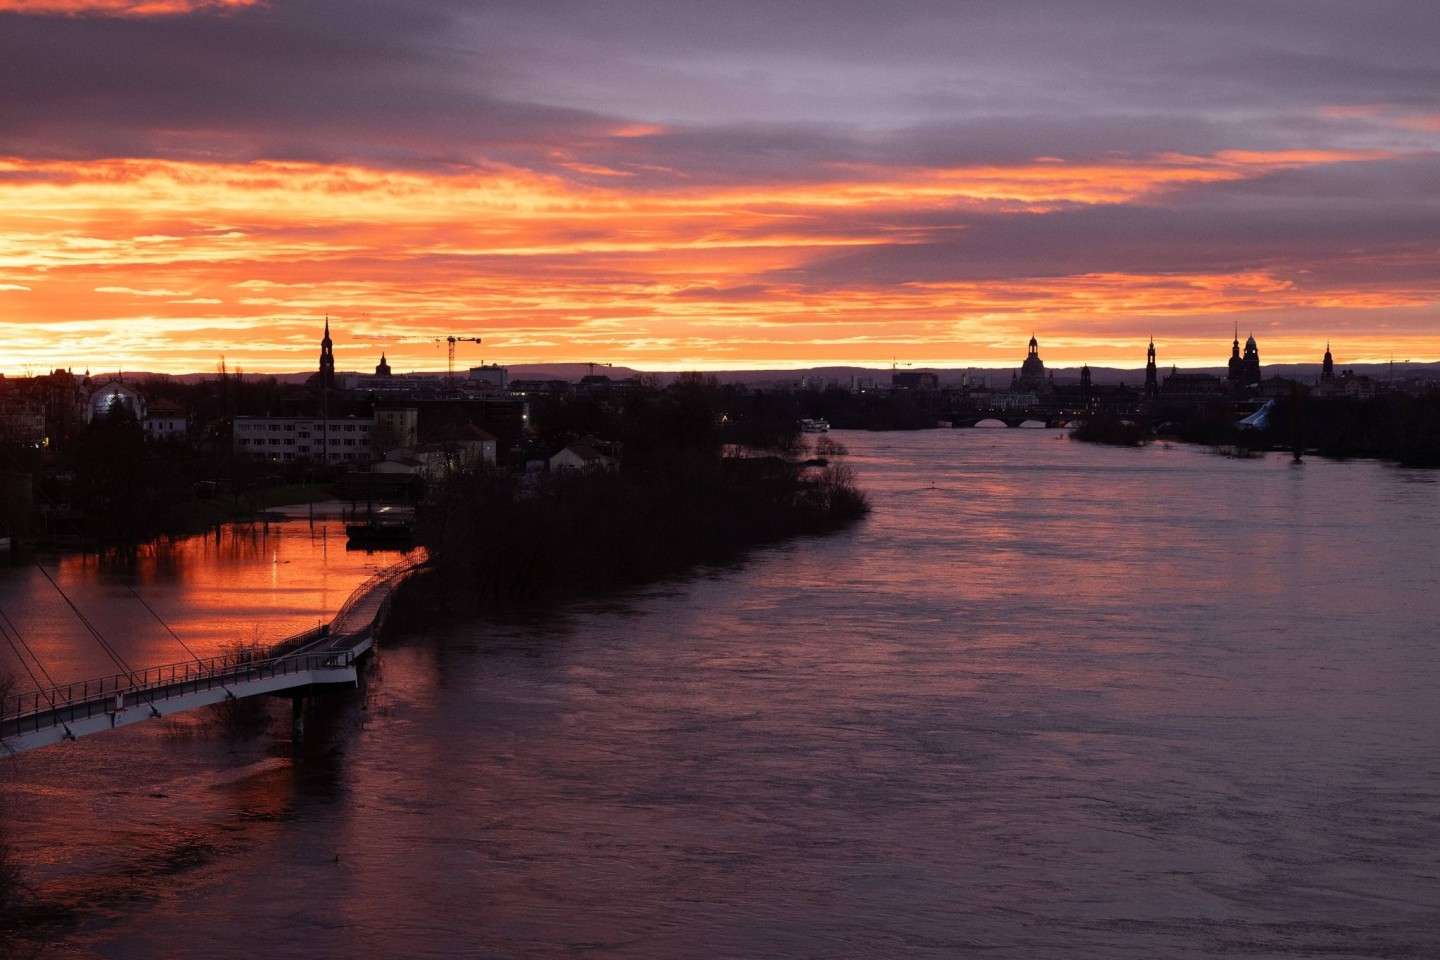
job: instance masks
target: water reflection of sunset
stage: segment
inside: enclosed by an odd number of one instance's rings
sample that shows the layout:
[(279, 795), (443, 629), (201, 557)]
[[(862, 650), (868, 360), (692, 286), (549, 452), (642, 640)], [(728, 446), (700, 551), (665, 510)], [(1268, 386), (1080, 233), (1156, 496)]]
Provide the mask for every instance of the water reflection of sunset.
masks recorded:
[[(217, 533), (143, 547), (132, 564), (78, 554), (45, 566), (79, 611), (132, 667), (176, 663), (190, 659), (186, 647), (203, 658), (243, 645), (271, 643), (330, 620), (354, 588), (388, 560), (346, 550), (343, 528), (337, 523), (317, 523), (313, 530), (302, 520), (281, 524), (227, 526)], [(121, 673), (61, 595), (37, 571), (20, 568), (0, 580), (0, 602), (26, 641), (39, 652), (57, 684)]]

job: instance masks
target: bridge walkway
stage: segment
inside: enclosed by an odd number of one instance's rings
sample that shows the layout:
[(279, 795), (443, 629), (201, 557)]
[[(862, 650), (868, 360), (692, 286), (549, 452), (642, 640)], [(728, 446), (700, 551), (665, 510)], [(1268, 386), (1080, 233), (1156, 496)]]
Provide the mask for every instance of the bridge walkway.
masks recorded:
[(259, 657), (248, 651), (186, 661), (9, 696), (0, 705), (0, 744), (13, 753), (235, 698), (297, 690), (309, 687), (357, 683), (357, 661), (369, 652), (388, 611), (394, 586), (427, 559), (422, 554), (381, 571), (356, 588), (329, 624), (289, 637)]

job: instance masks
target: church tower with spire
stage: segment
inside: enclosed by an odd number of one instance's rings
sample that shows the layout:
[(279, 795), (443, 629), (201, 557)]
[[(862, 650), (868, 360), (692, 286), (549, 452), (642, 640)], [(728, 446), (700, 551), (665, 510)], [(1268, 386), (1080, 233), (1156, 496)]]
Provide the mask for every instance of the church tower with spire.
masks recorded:
[(336, 385), (332, 342), (327, 315), (325, 321), (324, 333), (321, 343), (321, 349), (316, 386), (322, 390), (334, 389)]
[(1257, 344), (1252, 333), (1247, 339), (1242, 357), (1238, 335), (1238, 325), (1232, 346), (1232, 353), (1228, 367), (1228, 379), (1231, 390), (1236, 393), (1246, 392), (1258, 385), (1261, 377), (1260, 362)]
[(1156, 351), (1152, 336), (1150, 340), (1147, 352), (1146, 375), (1144, 392), (1145, 398), (1156, 398), (1159, 393), (1156, 362)]
[(1327, 342), (1325, 352), (1323, 356), (1321, 376), (1322, 380), (1329, 380), (1334, 378), (1334, 372), (1333, 359), (1329, 342)]

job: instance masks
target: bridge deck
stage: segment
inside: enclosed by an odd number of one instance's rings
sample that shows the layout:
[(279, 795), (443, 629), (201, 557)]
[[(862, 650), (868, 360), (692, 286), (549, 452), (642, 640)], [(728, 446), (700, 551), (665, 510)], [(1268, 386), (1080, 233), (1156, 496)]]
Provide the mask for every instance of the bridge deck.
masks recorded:
[(425, 560), (422, 555), (377, 573), (352, 593), (330, 624), (293, 636), (273, 646), (266, 657), (245, 652), (183, 662), (7, 697), (0, 705), (0, 740), (9, 751), (18, 752), (226, 700), (320, 685), (353, 684), (357, 681), (357, 660), (369, 651), (387, 612), (394, 585)]

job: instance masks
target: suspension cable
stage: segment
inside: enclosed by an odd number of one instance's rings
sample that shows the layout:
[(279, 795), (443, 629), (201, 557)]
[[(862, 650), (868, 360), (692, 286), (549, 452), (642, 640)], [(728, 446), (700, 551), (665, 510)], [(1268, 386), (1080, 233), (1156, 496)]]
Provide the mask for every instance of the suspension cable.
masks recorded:
[[(36, 688), (47, 693), (52, 706), (54, 705), (54, 690), (57, 686), (40, 659), (25, 640), (3, 609), (0, 609), (0, 635), (4, 638)], [(42, 685), (31, 666), (31, 660), (47, 682)]]
[[(7, 643), (15, 653), (38, 692), (42, 693), (67, 737), (74, 738), (69, 725), (60, 719), (57, 698), (58, 686), (44, 666), (43, 662), (26, 641), (21, 633), (2, 608), (0, 608), (0, 635), (4, 636)], [(20, 652), (20, 647), (25, 650), (36, 667), (44, 677), (48, 686), (42, 686), (25, 657)], [(16, 694), (16, 712), (20, 712), (21, 695)]]
[[(127, 583), (126, 589), (154, 618), (186, 652), (193, 659), (203, 668), (204, 660), (194, 652), (191, 648), (150, 605), (131, 587)], [(223, 681), (220, 686), (230, 698), (234, 698), (235, 694)]]
[(131, 682), (136, 685), (134, 670), (111, 644), (104, 638), (93, 624), (37, 560), (35, 565), (60, 595), (68, 606), (112, 661)]
[(203, 663), (202, 658), (195, 653), (185, 642), (153, 608), (150, 604), (141, 597), (128, 583), (125, 588), (130, 595), (139, 602), (166, 631), (185, 651), (194, 660)]

